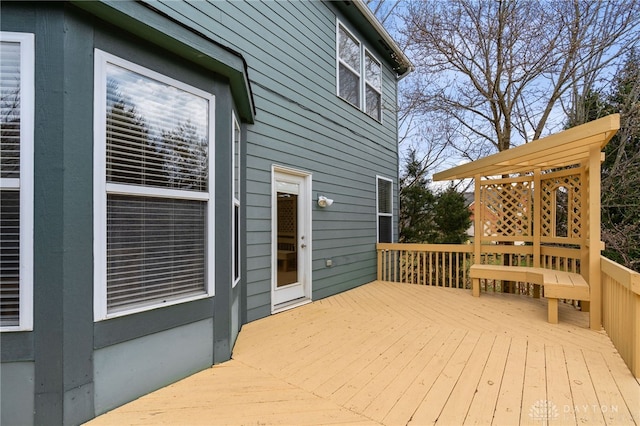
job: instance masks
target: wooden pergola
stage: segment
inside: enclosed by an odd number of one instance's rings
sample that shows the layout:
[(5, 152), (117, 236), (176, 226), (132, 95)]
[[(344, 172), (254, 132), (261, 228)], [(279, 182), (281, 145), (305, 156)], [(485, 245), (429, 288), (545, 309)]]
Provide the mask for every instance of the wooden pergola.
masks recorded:
[(604, 246), (600, 239), (601, 163), (604, 159), (603, 149), (620, 127), (620, 118), (617, 113), (580, 126), (435, 174), (433, 178), (437, 181), (473, 178), (475, 182), (474, 258), (479, 261), (483, 244), (520, 242), (531, 246), (533, 257), (533, 267), (541, 267), (541, 252), (545, 246), (577, 247), (580, 251), (580, 273), (589, 284), (590, 292), (590, 328), (599, 330), (602, 324), (601, 301), (602, 294), (601, 283), (600, 256)]

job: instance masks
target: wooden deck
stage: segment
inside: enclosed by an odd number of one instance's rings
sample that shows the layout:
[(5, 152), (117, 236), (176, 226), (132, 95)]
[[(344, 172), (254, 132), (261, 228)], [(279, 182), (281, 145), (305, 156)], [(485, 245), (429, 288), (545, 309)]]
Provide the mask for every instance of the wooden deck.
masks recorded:
[(471, 291), (373, 281), (368, 285), (245, 325), (234, 348), (232, 360), (199, 373), (92, 420), (94, 425), (193, 424), (261, 424), (363, 424), (514, 425), (519, 424), (574, 425), (591, 424), (624, 425), (640, 424), (640, 385), (629, 371), (604, 332), (588, 330), (588, 315), (560, 302), (559, 325), (546, 323), (546, 301), (511, 295), (485, 294), (479, 299), (471, 297)]

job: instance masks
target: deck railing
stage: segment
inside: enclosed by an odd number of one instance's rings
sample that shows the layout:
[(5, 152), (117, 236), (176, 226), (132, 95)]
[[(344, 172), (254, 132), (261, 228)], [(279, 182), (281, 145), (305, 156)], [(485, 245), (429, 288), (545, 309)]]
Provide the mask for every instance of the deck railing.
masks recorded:
[[(470, 265), (473, 264), (473, 245), (441, 244), (403, 244), (381, 243), (377, 245), (378, 255), (378, 280), (458, 288), (470, 288), (471, 284), (468, 273)], [(485, 264), (504, 264), (524, 266), (533, 266), (533, 247), (525, 245), (504, 245), (490, 244), (482, 246), (480, 263)], [(571, 272), (580, 272), (580, 250), (560, 247), (541, 247), (540, 266)], [(530, 295), (536, 294), (533, 284), (518, 282), (503, 282), (499, 280), (484, 280), (482, 286), (483, 291), (502, 292), (505, 286), (509, 286), (509, 292)]]
[(423, 244), (395, 244), (379, 243), (378, 248), (378, 280), (386, 281), (459, 288), (467, 288), (469, 283), (468, 271), (471, 264), (473, 247), (469, 245)]
[(640, 274), (624, 267), (606, 258), (601, 257), (602, 308), (602, 316), (603, 326), (622, 358), (636, 377), (640, 377)]
[[(474, 261), (473, 245), (409, 244), (379, 243), (377, 247), (378, 265), (378, 280), (424, 285), (470, 289), (469, 268)], [(602, 319), (604, 328), (623, 359), (636, 377), (640, 377), (640, 275), (603, 257), (601, 261), (602, 305)], [(482, 246), (480, 263), (485, 264), (505, 264), (525, 266), (533, 266), (533, 247), (525, 245), (503, 245), (491, 244)], [(540, 267), (580, 273), (580, 250), (571, 248), (545, 246), (540, 249)], [(509, 285), (509, 292), (538, 297), (538, 290), (533, 284), (485, 280), (482, 289), (488, 292), (501, 292)]]

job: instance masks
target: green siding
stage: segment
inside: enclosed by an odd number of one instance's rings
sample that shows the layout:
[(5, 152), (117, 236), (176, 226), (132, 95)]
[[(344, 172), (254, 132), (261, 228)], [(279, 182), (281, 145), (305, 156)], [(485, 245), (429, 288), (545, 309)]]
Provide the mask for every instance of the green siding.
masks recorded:
[[(334, 205), (325, 210), (313, 207), (313, 299), (321, 298), (375, 279), (376, 205), (376, 174), (397, 180), (396, 82), (394, 73), (374, 44), (365, 39), (329, 2), (199, 2), (189, 3), (166, 1), (161, 3), (153, 2), (153, 6), (219, 42), (241, 53), (246, 61), (256, 108), (255, 124), (247, 126), (246, 197), (246, 273), (248, 321), (270, 314), (271, 262), (271, 165), (276, 164), (310, 172), (313, 177), (313, 201), (321, 193), (335, 199)], [(383, 63), (383, 124), (379, 123), (336, 96), (336, 66), (335, 49), (336, 17), (349, 28)], [(332, 258), (334, 266), (327, 268), (324, 261)]]
[[(336, 200), (330, 209), (313, 208), (313, 299), (319, 299), (375, 279), (376, 174), (397, 180), (396, 83), (390, 65), (383, 62), (383, 123), (379, 123), (336, 96), (335, 27), (338, 13), (331, 2), (177, 2), (151, 2), (151, 9), (140, 2), (2, 2), (2, 30), (36, 33), (36, 84), (34, 270), (34, 331), (1, 334), (2, 388), (14, 388), (16, 395), (2, 396), (2, 422), (78, 424), (99, 413), (216, 362), (228, 360), (240, 324), (271, 314), (271, 171), (274, 164), (305, 170), (313, 175), (312, 201), (322, 194)], [(216, 94), (216, 263), (216, 296), (94, 323), (93, 319), (93, 49), (97, 47)], [(232, 109), (243, 119), (243, 187), (242, 283), (231, 290), (231, 179), (230, 122)], [(370, 49), (377, 51), (347, 20), (339, 17)], [(16, 413), (7, 414), (17, 398)], [(324, 261), (330, 258), (335, 266), (327, 268)], [(186, 354), (175, 349), (189, 346)]]

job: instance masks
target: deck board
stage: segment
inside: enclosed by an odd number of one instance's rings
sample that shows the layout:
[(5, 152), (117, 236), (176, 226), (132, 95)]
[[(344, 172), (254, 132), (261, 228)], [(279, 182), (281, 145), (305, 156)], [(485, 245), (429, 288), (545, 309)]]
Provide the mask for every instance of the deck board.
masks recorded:
[(640, 384), (629, 372), (605, 333), (588, 330), (588, 314), (561, 303), (559, 309), (559, 324), (546, 323), (546, 300), (501, 294), (484, 294), (478, 300), (467, 290), (378, 282), (244, 325), (234, 348), (233, 359), (150, 394), (95, 419), (91, 424), (145, 425), (150, 424), (383, 424), (490, 425), (538, 424), (561, 425), (594, 424), (638, 424), (640, 417)]

